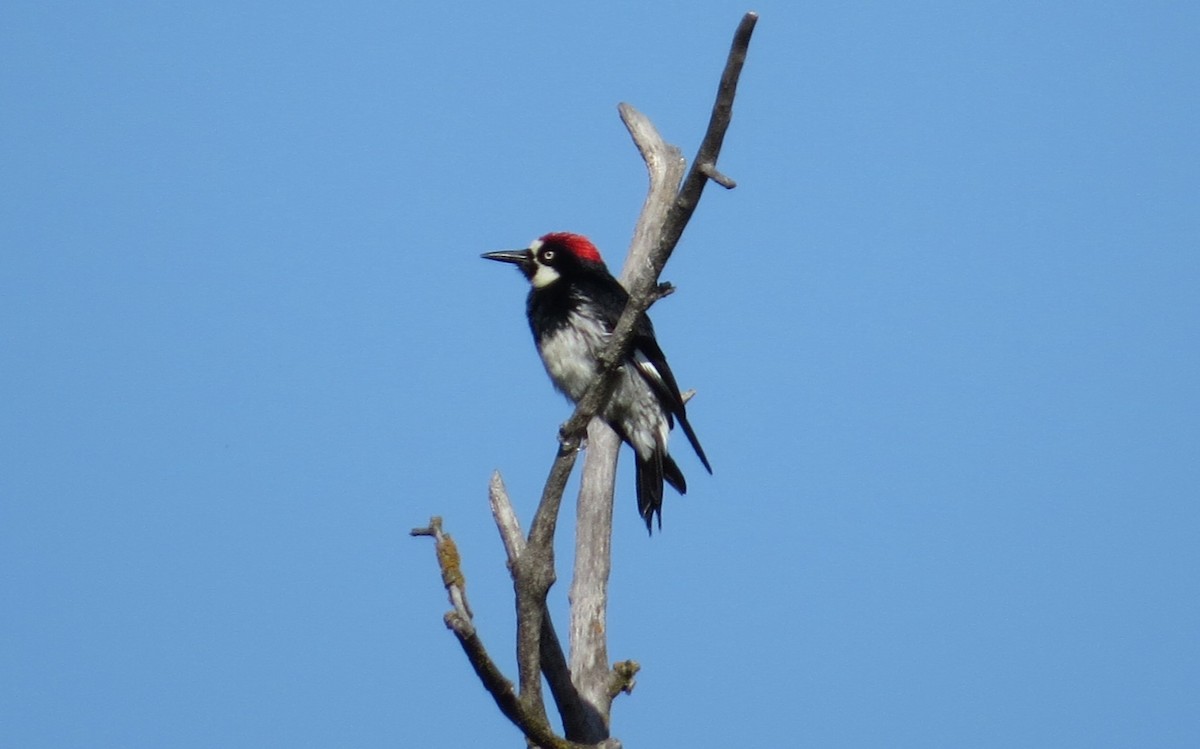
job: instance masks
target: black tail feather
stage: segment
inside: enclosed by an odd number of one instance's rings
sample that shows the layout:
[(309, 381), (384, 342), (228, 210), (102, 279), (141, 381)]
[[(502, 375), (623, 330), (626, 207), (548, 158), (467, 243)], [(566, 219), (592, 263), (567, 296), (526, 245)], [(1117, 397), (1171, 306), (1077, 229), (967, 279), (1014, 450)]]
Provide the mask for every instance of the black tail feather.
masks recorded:
[(684, 408), (681, 404), (678, 410), (675, 414), (687, 438), (691, 444), (700, 460), (710, 475), (713, 473), (711, 466), (694, 432), (686, 415)]
[(653, 533), (652, 523), (656, 515), (659, 527), (661, 531), (661, 508), (663, 499), (664, 467), (661, 452), (656, 451), (649, 459), (644, 460), (638, 456), (636, 460), (636, 475), (638, 510), (646, 523), (648, 532)]
[(673, 459), (663, 451), (656, 451), (650, 459), (646, 460), (636, 457), (636, 474), (637, 496), (639, 513), (645, 521), (648, 531), (652, 534), (655, 521), (661, 531), (661, 510), (664, 493), (663, 489), (664, 483), (668, 483), (681, 494), (685, 494), (687, 489), (685, 477)]
[(673, 459), (669, 454), (664, 454), (663, 459), (664, 478), (668, 483), (681, 494), (686, 494), (687, 486), (686, 481), (681, 471)]

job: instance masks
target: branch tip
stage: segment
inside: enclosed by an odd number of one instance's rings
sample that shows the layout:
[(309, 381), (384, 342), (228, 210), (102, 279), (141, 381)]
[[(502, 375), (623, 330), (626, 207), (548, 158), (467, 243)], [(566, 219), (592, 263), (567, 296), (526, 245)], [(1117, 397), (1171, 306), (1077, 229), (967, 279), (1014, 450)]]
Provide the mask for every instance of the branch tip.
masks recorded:
[(704, 163), (699, 166), (699, 171), (708, 178), (719, 185), (727, 189), (736, 189), (737, 183), (731, 178), (717, 170), (713, 164), (709, 163)]
[(631, 694), (636, 684), (635, 676), (640, 670), (640, 663), (630, 660), (613, 663), (609, 691), (610, 699), (614, 699), (619, 693)]
[(410, 536), (414, 537), (427, 536), (431, 536), (436, 537), (441, 534), (442, 528), (442, 518), (439, 516), (432, 516), (428, 526), (420, 528), (413, 528), (410, 532)]

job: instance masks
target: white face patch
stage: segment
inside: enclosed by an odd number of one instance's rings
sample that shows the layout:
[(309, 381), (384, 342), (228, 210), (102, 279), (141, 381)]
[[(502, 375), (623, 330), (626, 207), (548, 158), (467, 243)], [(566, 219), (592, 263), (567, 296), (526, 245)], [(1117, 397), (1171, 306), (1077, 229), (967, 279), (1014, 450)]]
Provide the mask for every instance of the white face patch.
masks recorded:
[(560, 274), (551, 267), (546, 266), (539, 262), (538, 257), (541, 248), (543, 244), (542, 240), (538, 239), (530, 243), (529, 250), (536, 270), (530, 280), (531, 284), (536, 288), (543, 288), (547, 286), (560, 278)]
[(560, 274), (553, 268), (540, 264), (534, 259), (536, 270), (530, 281), (535, 288), (543, 288), (560, 278)]

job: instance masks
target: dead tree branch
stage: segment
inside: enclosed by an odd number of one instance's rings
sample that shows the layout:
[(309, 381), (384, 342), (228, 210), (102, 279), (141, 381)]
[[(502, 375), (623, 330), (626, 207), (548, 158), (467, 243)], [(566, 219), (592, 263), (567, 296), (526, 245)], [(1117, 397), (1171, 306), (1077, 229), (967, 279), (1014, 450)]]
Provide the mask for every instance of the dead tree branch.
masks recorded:
[[(549, 686), (557, 709), (564, 723), (564, 731), (568, 739), (575, 740), (588, 733), (589, 727), (596, 719), (595, 711), (582, 699), (575, 685), (550, 615), (548, 607), (544, 607), (542, 634), (540, 645), (541, 670)], [(499, 472), (494, 472), (489, 487), (489, 501), (506, 553), (510, 572), (515, 570), (517, 561), (525, 547), (525, 541), (502, 478)]]
[[(650, 120), (629, 104), (621, 104), (618, 111), (647, 167), (649, 186), (620, 279), (632, 294), (622, 320), (631, 322), (652, 303), (673, 290), (669, 285), (655, 287), (658, 278), (697, 205), (706, 180), (695, 178), (698, 173), (731, 189), (736, 183), (716, 170), (716, 162), (731, 119), (733, 101), (757, 15), (748, 12), (738, 26), (724, 70), (708, 126), (691, 173), (681, 187), (686, 162), (678, 148), (666, 142)], [(571, 674), (583, 699), (604, 718), (603, 731), (580, 737), (590, 741), (607, 736), (612, 702), (621, 691), (631, 691), (638, 666), (634, 661), (623, 661), (610, 670), (607, 665), (607, 584), (611, 568), (611, 543), (614, 479), (620, 442), (615, 433), (598, 419), (592, 419), (588, 432), (588, 447), (577, 505), (575, 574), (571, 589)], [(620, 323), (608, 350), (620, 349), (613, 360), (622, 361), (627, 344)], [(602, 374), (615, 384), (616, 370)], [(562, 431), (568, 433), (569, 421)]]
[[(653, 303), (674, 289), (657, 281), (692, 215), (708, 179), (731, 189), (736, 183), (717, 170), (716, 163), (730, 121), (734, 94), (758, 14), (747, 12), (736, 30), (705, 135), (690, 170), (684, 178), (685, 162), (678, 148), (665, 143), (649, 120), (627, 104), (620, 105), (620, 114), (648, 168), (650, 187), (620, 279), (629, 291), (629, 300), (599, 359), (598, 375), (559, 432), (559, 446), (528, 533), (524, 539), (499, 474), (493, 476), (489, 494), (513, 578), (516, 602), (518, 679), (516, 688), (497, 670), (477, 636), (466, 599), (457, 552), (443, 554), (443, 543), (454, 549), (436, 517), (428, 529), (415, 529), (414, 535), (434, 535), (445, 582), (455, 609), (445, 616), (475, 670), (503, 713), (523, 732), (530, 744), (550, 749), (617, 749), (621, 743), (608, 737), (611, 703), (620, 692), (631, 692), (639, 665), (631, 660), (607, 666), (606, 629), (607, 583), (611, 568), (612, 497), (619, 439), (596, 415), (612, 395), (637, 321)], [(571, 590), (571, 652), (569, 668), (548, 615), (547, 594), (556, 579), (553, 540), (565, 487), (587, 430), (588, 453), (578, 502), (575, 575)], [(564, 723), (565, 740), (550, 729), (541, 686), (544, 674)]]
[[(571, 605), (570, 650), (571, 673), (580, 695), (603, 721), (598, 725), (589, 725), (589, 738), (607, 736), (612, 701), (619, 692), (611, 689), (613, 674), (609, 667), (607, 648), (607, 589), (611, 568), (611, 542), (615, 477), (620, 440), (610, 427), (599, 419), (592, 419), (588, 428), (588, 445), (577, 503), (574, 577), (569, 596)], [(647, 167), (649, 186), (620, 279), (629, 288), (634, 275), (651, 270), (649, 257), (656, 247), (687, 164), (678, 148), (666, 142), (649, 119), (631, 105), (621, 104), (618, 111)]]
[[(435, 550), (444, 585), (453, 608), (444, 617), (445, 625), (456, 635), (464, 652), (484, 687), (491, 695), (502, 713), (519, 728), (532, 743), (545, 749), (600, 749), (594, 745), (586, 745), (566, 740), (555, 735), (545, 718), (544, 707), (541, 714), (529, 711), (515, 690), (512, 682), (507, 679), (489, 655), (474, 625), (473, 616), (465, 595), (465, 579), (461, 567), (461, 558), (452, 537), (443, 531), (441, 517), (434, 516), (427, 527), (412, 529), (411, 536), (429, 536), (435, 539)], [(610, 743), (602, 749), (618, 749), (619, 745)]]

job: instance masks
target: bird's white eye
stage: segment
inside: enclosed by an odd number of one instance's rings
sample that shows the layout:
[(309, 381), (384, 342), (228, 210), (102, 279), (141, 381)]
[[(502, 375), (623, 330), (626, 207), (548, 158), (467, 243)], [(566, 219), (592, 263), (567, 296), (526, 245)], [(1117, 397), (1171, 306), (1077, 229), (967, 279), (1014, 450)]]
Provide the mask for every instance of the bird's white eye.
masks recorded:
[(547, 249), (542, 251), (541, 256), (541, 260), (548, 262), (553, 261), (556, 253), (552, 250)]

